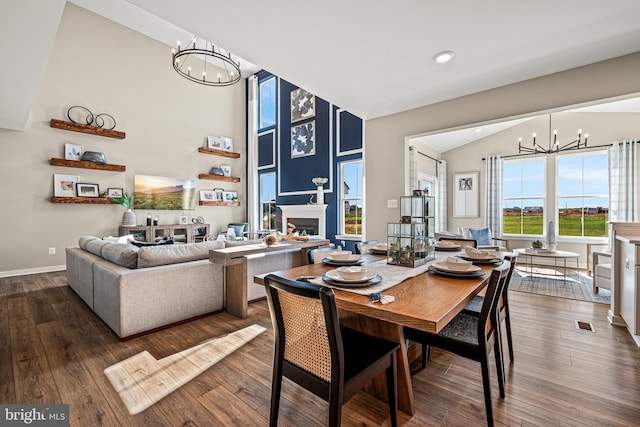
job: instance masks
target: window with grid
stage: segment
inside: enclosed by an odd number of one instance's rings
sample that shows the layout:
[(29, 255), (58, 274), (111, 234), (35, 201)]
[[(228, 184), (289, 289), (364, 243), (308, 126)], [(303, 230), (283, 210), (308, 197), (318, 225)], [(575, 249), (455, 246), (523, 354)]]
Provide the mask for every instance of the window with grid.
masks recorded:
[(259, 191), (261, 215), (261, 230), (266, 231), (276, 231), (276, 176), (274, 172), (268, 173), (260, 174), (260, 186)]
[(545, 159), (524, 159), (522, 160), (505, 160), (503, 171), (503, 235), (516, 235), (539, 236), (543, 235), (545, 221), (544, 217), (545, 197)]
[(363, 188), (362, 190), (363, 175), (362, 160), (348, 161), (340, 163), (340, 214), (341, 234), (348, 235), (360, 236), (362, 233), (362, 212)]
[(261, 130), (270, 127), (275, 126), (276, 122), (276, 104), (277, 100), (276, 93), (276, 77), (272, 77), (259, 82), (259, 129)]

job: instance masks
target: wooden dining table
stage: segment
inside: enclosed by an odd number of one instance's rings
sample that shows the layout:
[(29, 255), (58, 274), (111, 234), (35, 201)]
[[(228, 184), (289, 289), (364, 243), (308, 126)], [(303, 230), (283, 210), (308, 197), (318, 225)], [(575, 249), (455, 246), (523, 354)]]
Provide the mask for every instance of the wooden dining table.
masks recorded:
[[(481, 265), (485, 273), (483, 277), (469, 278), (453, 278), (436, 275), (426, 272), (405, 280), (385, 290), (385, 294), (395, 297), (395, 301), (384, 305), (378, 302), (372, 303), (369, 296), (334, 288), (336, 305), (339, 309), (341, 324), (400, 344), (398, 358), (398, 409), (410, 415), (416, 413), (410, 374), (410, 362), (403, 332), (403, 326), (438, 334), (487, 284), (490, 272), (496, 265)], [(302, 276), (310, 276), (321, 277), (326, 272), (337, 267), (316, 263), (254, 276), (254, 282), (264, 285), (264, 277), (268, 274), (272, 274), (292, 280)], [(383, 377), (373, 382), (368, 391), (386, 401), (386, 388)], [(369, 254), (363, 255), (365, 265), (386, 258)]]

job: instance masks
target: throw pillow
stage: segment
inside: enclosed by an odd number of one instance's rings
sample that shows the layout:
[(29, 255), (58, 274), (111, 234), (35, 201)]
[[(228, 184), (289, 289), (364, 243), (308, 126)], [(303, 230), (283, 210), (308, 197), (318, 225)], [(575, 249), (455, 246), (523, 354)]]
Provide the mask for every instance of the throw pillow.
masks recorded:
[(241, 239), (245, 236), (243, 235), (244, 231), (244, 225), (229, 225), (229, 228), (235, 229), (234, 230), (236, 238), (237, 239)]
[(154, 246), (167, 245), (173, 244), (175, 242), (171, 239), (168, 239), (157, 242), (150, 242), (134, 241), (136, 240), (131, 241), (131, 244), (140, 247)]
[(479, 246), (484, 245), (491, 245), (491, 236), (489, 228), (485, 228), (476, 229), (472, 228), (469, 228), (470, 237), (476, 240)]

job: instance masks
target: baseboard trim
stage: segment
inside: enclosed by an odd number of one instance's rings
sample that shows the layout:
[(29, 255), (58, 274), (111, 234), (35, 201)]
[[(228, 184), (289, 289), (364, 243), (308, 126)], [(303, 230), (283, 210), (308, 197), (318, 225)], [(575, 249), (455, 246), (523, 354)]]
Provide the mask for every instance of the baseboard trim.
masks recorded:
[(64, 265), (51, 266), (20, 270), (4, 271), (0, 271), (0, 278), (28, 275), (34, 274), (54, 272), (66, 270), (66, 264)]

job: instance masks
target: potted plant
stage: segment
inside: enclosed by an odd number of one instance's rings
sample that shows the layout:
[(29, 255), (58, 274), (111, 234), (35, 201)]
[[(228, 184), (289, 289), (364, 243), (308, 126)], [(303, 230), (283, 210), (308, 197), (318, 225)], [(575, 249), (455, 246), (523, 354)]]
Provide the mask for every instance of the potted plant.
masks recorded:
[(122, 197), (112, 199), (113, 202), (123, 206), (128, 209), (123, 215), (122, 224), (124, 226), (136, 226), (136, 217), (135, 213), (132, 209), (133, 205), (133, 195), (128, 193), (124, 192)]
[(536, 240), (532, 242), (532, 247), (535, 249), (541, 249), (543, 246), (543, 242), (540, 240)]

